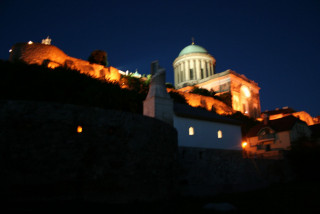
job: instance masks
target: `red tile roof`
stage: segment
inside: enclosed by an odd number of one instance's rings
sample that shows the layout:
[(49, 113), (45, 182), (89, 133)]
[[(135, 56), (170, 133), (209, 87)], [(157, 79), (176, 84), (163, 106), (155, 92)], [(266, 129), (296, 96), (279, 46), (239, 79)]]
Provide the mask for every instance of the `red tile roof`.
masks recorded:
[(254, 128), (251, 128), (247, 134), (247, 137), (252, 137), (257, 136), (258, 132), (263, 128), (268, 127), (278, 132), (284, 131), (291, 130), (296, 122), (306, 123), (291, 115), (278, 119), (274, 120), (269, 120), (267, 125), (266, 125), (263, 123), (253, 127)]
[(290, 108), (275, 109), (276, 110), (265, 111), (261, 113), (265, 113), (269, 115), (282, 114), (290, 114), (296, 112), (295, 110), (289, 107)]

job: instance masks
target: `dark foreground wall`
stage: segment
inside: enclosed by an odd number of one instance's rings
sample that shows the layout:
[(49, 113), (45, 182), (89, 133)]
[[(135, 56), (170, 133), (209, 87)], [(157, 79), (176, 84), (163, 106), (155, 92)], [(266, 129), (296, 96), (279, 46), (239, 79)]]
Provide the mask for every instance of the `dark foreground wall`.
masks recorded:
[(210, 196), (222, 193), (230, 193), (253, 190), (266, 187), (275, 183), (284, 183), (293, 180), (295, 176), (287, 159), (278, 160), (262, 159), (248, 159), (242, 157), (242, 151), (237, 151), (217, 149), (205, 149), (185, 147), (179, 147), (179, 163), (181, 168), (180, 170), (179, 183), (181, 194), (185, 196)]
[[(129, 113), (78, 106), (53, 103), (46, 103), (15, 101), (0, 101), (0, 194), (2, 198), (13, 199), (75, 199), (112, 202), (149, 201), (171, 197), (176, 194), (177, 140), (177, 134), (175, 129), (157, 120)], [(78, 124), (84, 128), (82, 133), (76, 133)]]

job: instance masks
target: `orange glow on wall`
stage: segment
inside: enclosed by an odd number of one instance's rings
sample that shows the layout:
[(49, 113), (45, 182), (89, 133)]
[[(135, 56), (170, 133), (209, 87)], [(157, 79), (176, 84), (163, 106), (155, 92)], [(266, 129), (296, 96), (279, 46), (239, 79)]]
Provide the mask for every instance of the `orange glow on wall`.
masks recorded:
[(77, 133), (82, 133), (83, 129), (82, 126), (78, 126), (77, 129)]
[(242, 147), (244, 150), (247, 146), (247, 142), (242, 142)]
[(10, 60), (17, 60), (22, 61), (28, 64), (36, 64), (41, 65), (45, 64), (49, 68), (55, 68), (60, 66), (64, 66), (73, 69), (78, 70), (82, 73), (92, 76), (94, 78), (103, 78), (110, 81), (114, 81), (118, 82), (120, 79), (120, 75), (119, 70), (113, 67), (105, 67), (105, 66), (93, 63), (89, 63), (88, 61), (71, 57), (66, 54), (58, 48), (52, 45), (43, 44), (39, 43), (34, 43), (30, 40), (29, 42), (16, 44), (12, 49), (13, 54), (11, 56)]
[(243, 93), (245, 97), (249, 98), (251, 95), (249, 88), (247, 86), (243, 85), (241, 88), (241, 90)]
[(185, 97), (186, 100), (189, 105), (193, 107), (201, 107), (206, 109), (209, 111), (213, 110), (212, 109), (213, 106), (217, 114), (224, 115), (229, 115), (234, 113), (233, 109), (221, 101), (219, 100), (214, 99), (214, 98), (196, 94), (185, 92), (185, 88), (184, 88), (177, 90), (171, 88), (167, 88), (168, 93), (169, 92), (171, 91), (176, 92)]
[(282, 118), (290, 115), (294, 116), (307, 123), (308, 126), (312, 125), (316, 124), (315, 123), (313, 119), (308, 113), (304, 111), (300, 111), (300, 112), (289, 113), (285, 114), (282, 113), (271, 115), (269, 117), (270, 120), (274, 120)]

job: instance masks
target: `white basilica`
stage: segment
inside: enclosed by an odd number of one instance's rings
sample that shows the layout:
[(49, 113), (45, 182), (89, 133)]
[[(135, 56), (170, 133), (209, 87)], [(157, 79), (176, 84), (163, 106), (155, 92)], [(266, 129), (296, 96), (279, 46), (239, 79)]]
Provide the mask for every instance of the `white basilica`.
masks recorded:
[(261, 112), (259, 92), (260, 88), (258, 84), (244, 76), (239, 74), (234, 71), (229, 69), (220, 73), (215, 73), (215, 67), (216, 61), (212, 55), (210, 55), (206, 49), (198, 45), (195, 45), (193, 41), (192, 44), (182, 49), (178, 56), (173, 62), (174, 74), (174, 80), (175, 88), (181, 91), (187, 92), (191, 88), (187, 86), (196, 86), (210, 90), (214, 90), (218, 94), (231, 93), (232, 108), (237, 111), (241, 112), (249, 117), (258, 118)]

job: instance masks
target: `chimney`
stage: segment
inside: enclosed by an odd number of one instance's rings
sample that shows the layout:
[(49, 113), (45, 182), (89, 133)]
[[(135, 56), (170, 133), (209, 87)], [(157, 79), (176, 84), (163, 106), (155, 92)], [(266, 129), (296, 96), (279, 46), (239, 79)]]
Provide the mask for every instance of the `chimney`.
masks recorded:
[(269, 115), (267, 113), (263, 113), (262, 116), (263, 120), (263, 124), (266, 125), (268, 125), (269, 121)]

